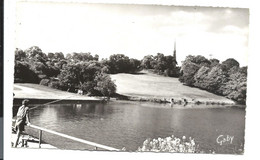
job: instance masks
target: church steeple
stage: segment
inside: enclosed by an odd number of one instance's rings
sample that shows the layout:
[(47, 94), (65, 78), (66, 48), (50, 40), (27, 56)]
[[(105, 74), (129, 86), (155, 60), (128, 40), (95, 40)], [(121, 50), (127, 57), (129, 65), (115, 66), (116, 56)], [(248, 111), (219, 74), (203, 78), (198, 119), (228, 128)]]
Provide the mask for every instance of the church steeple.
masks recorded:
[(174, 46), (173, 59), (173, 60), (177, 65), (176, 54), (176, 41), (175, 39)]

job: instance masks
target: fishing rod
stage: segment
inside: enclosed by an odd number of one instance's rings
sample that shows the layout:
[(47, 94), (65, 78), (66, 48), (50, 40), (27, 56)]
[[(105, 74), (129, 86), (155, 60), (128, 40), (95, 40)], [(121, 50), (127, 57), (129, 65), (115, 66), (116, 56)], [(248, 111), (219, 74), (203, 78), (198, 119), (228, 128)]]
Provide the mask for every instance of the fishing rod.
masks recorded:
[(38, 105), (34, 107), (30, 108), (30, 110), (34, 109), (40, 106), (48, 105), (53, 103), (61, 101), (65, 99), (70, 98), (74, 96), (75, 96), (74, 94), (73, 96), (69, 96), (61, 99), (56, 100), (42, 104)]
[[(74, 95), (72, 96), (70, 96), (60, 99), (49, 102), (43, 104), (37, 105), (36, 106), (29, 109), (30, 110), (37, 108), (41, 106), (48, 105), (53, 103), (58, 102), (71, 97), (76, 96)], [(12, 121), (14, 122), (16, 120), (13, 119)], [(14, 118), (17, 116), (12, 117)]]

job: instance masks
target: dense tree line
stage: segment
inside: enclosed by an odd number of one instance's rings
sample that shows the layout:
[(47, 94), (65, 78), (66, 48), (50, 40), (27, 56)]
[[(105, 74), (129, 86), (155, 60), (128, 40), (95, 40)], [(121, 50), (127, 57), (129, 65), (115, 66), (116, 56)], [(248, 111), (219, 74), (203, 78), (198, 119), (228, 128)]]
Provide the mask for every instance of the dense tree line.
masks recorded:
[(179, 68), (177, 65), (176, 59), (173, 56), (169, 55), (170, 56), (165, 56), (165, 55), (161, 53), (156, 53), (158, 54), (154, 56), (152, 55), (148, 55), (143, 58), (141, 62), (141, 65), (143, 69), (147, 69), (151, 70), (156, 73), (158, 74), (167, 76), (172, 77), (178, 77), (179, 75), (180, 66)]
[(209, 60), (202, 56), (190, 56), (192, 55), (186, 57), (185, 61), (183, 61), (181, 68), (181, 74), (179, 78), (180, 81), (189, 86), (192, 86), (200, 88), (216, 94), (225, 96), (240, 103), (245, 104), (246, 102), (247, 77), (247, 67), (240, 67), (239, 63), (235, 59), (231, 58), (226, 60), (221, 63), (216, 59), (211, 59)]
[(25, 50), (17, 49), (15, 51), (15, 60), (14, 83), (34, 83), (39, 84), (66, 91), (75, 92), (80, 89), (85, 93), (89, 95), (101, 95), (110, 96), (116, 92), (116, 86), (108, 74), (111, 73), (113, 74), (118, 73), (133, 73), (139, 71), (141, 62), (135, 59), (132, 59), (122, 54), (115, 54), (110, 56), (109, 59), (103, 59), (99, 62), (99, 56), (97, 55), (92, 56), (91, 53), (70, 53), (65, 56), (62, 52), (51, 53), (45, 54), (38, 46), (34, 46)]
[(15, 62), (14, 83), (35, 83), (66, 91), (75, 92), (80, 89), (89, 95), (101, 95), (110, 96), (116, 92), (116, 86), (108, 74), (125, 73), (134, 73), (144, 69), (150, 70), (158, 74), (173, 77), (179, 77), (179, 80), (186, 85), (200, 88), (216, 94), (223, 95), (240, 103), (245, 103), (246, 99), (247, 77), (247, 67), (240, 67), (238, 62), (234, 59), (228, 59), (221, 63), (216, 59), (211, 59), (209, 60), (202, 56), (187, 56), (181, 67), (178, 67), (175, 57), (171, 56), (166, 56), (159, 52), (156, 56), (151, 55), (147, 55), (140, 61), (136, 59), (130, 58), (122, 54), (115, 54), (106, 59), (99, 60), (99, 55), (91, 55), (91, 53), (70, 53), (65, 56), (62, 52), (50, 53), (46, 54), (36, 45), (25, 50), (17, 49), (15, 51)]
[(103, 59), (102, 62), (103, 63), (107, 65), (110, 73), (112, 74), (121, 73), (134, 73), (141, 70), (141, 65), (140, 67), (141, 62), (140, 61), (136, 59), (130, 58), (129, 57), (124, 55), (125, 54), (114, 54), (110, 56), (109, 59)]

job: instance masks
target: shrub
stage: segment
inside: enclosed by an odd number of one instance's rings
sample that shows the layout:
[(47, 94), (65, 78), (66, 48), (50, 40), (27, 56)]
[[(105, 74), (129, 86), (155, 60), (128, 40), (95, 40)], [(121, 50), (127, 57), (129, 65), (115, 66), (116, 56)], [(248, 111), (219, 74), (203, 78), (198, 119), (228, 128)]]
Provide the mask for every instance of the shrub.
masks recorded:
[(102, 95), (110, 97), (112, 95), (116, 92), (116, 87), (115, 83), (111, 80), (110, 76), (106, 74), (101, 73), (99, 74), (95, 77), (96, 84), (96, 88), (95, 86), (94, 89), (102, 93)]
[(30, 65), (26, 62), (20, 61), (19, 61), (15, 62), (14, 82), (17, 83), (34, 83), (38, 84), (39, 83), (39, 79), (37, 75), (34, 71), (30, 69)]
[(139, 147), (137, 151), (141, 151), (142, 152), (146, 151), (161, 152), (173, 152), (192, 153), (199, 153), (200, 151), (198, 145), (196, 145), (195, 140), (190, 137), (189, 137), (188, 141), (184, 135), (182, 138), (175, 137), (173, 134), (172, 136), (164, 138), (160, 138), (151, 140), (152, 139), (147, 139), (143, 142), (143, 146)]
[(56, 89), (60, 89), (60, 86), (58, 81), (52, 81), (48, 84), (48, 88), (49, 87)]

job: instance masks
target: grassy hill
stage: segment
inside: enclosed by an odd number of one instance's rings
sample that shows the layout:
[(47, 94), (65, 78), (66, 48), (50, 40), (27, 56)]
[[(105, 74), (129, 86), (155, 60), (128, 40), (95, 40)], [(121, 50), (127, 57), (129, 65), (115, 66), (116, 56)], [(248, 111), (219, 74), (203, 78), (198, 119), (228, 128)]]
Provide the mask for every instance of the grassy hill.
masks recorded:
[(201, 89), (186, 86), (179, 82), (177, 78), (166, 77), (146, 72), (142, 72), (139, 74), (127, 74), (123, 73), (119, 74), (111, 75), (112, 80), (114, 80), (117, 86), (117, 93), (123, 95), (132, 97), (153, 98), (165, 99), (170, 100), (172, 97), (176, 100), (180, 100), (183, 98), (187, 99), (189, 102), (194, 101), (207, 102), (230, 103), (230, 104), (234, 103), (233, 101), (221, 96), (216, 95)]
[[(198, 101), (203, 102), (209, 102), (224, 103), (233, 104), (234, 102), (222, 96), (219, 96), (200, 89), (186, 86), (179, 82), (177, 78), (165, 77), (150, 73), (146, 72), (142, 72), (138, 74), (127, 74), (123, 73), (119, 74), (111, 75), (112, 80), (114, 80), (117, 86), (117, 93), (134, 99), (158, 99), (170, 101), (171, 97), (175, 100), (181, 100), (184, 98), (188, 100), (188, 102), (194, 102)], [(93, 97), (89, 97), (84, 95), (80, 95), (54, 89), (44, 86), (35, 84), (23, 83), (14, 83), (14, 98), (25, 99), (23, 98), (36, 99), (55, 99), (78, 100), (100, 100), (99, 98)]]

